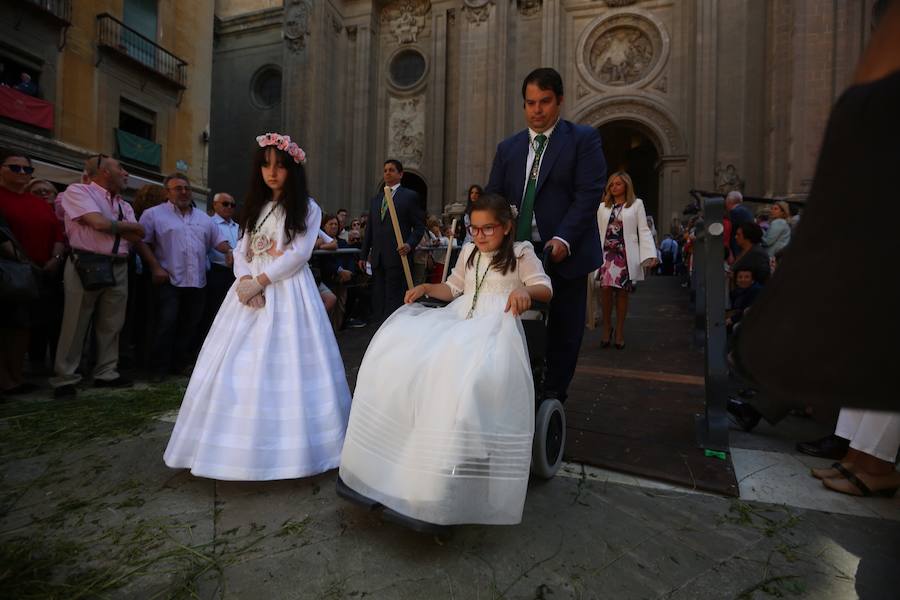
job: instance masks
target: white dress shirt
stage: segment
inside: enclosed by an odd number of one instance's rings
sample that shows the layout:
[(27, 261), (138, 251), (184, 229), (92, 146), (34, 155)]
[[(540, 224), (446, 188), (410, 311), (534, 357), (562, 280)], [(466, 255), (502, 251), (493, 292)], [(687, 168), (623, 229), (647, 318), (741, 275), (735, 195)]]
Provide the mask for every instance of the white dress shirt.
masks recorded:
[[(535, 139), (540, 133), (529, 128), (529, 137), (528, 154), (526, 162), (525, 177), (525, 185), (522, 198), (524, 201), (524, 196), (527, 191), (527, 186), (532, 166), (536, 155), (535, 146)], [(537, 174), (538, 180), (540, 175), (540, 167), (545, 156), (551, 140), (553, 132), (560, 119), (551, 127), (543, 132), (547, 139), (538, 164)], [(533, 210), (532, 217), (532, 242), (540, 242), (541, 238), (539, 232), (536, 221), (536, 210)], [(566, 247), (568, 254), (571, 254), (571, 249), (569, 243), (562, 238), (554, 235), (553, 239), (557, 239), (563, 242)]]

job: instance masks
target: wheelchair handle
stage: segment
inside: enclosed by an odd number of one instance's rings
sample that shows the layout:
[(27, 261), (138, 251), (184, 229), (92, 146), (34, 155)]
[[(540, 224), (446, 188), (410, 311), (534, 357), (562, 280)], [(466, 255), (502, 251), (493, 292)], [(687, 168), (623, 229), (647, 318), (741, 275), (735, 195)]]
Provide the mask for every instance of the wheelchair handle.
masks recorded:
[(545, 246), (542, 252), (542, 265), (544, 269), (545, 273), (549, 273), (549, 269), (552, 263), (551, 256), (551, 248)]

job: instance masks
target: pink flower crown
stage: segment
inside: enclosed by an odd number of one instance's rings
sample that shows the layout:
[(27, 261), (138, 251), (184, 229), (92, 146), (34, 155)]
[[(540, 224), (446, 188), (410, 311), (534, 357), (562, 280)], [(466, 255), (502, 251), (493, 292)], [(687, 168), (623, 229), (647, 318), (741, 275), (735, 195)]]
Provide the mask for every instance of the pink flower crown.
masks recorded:
[(297, 164), (306, 164), (306, 154), (296, 143), (291, 140), (290, 136), (277, 133), (267, 133), (257, 137), (256, 140), (260, 147), (275, 146), (280, 150), (289, 154)]

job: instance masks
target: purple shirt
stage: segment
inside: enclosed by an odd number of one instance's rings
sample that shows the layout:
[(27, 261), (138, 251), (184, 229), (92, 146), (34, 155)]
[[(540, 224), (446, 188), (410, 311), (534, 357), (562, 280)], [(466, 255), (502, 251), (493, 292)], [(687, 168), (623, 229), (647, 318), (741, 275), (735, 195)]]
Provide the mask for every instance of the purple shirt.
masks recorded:
[(144, 228), (145, 232), (144, 242), (153, 245), (153, 252), (161, 267), (169, 273), (170, 282), (173, 286), (201, 288), (206, 286), (206, 257), (209, 250), (223, 241), (227, 241), (211, 218), (202, 211), (192, 208), (184, 215), (170, 201), (164, 203), (146, 210), (141, 216), (140, 223)]

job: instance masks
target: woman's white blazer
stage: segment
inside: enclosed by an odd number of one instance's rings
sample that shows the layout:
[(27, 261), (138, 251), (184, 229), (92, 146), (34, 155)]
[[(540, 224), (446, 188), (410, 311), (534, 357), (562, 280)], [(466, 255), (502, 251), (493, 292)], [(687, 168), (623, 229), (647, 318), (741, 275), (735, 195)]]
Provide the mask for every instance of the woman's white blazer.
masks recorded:
[[(641, 199), (636, 199), (630, 207), (624, 207), (622, 212), (625, 246), (629, 275), (632, 281), (644, 281), (644, 273), (641, 264), (645, 260), (657, 257), (657, 250), (653, 240), (652, 233), (647, 224), (646, 212)], [(605, 237), (612, 210), (601, 203), (597, 215), (598, 225), (602, 244), (605, 249)]]

